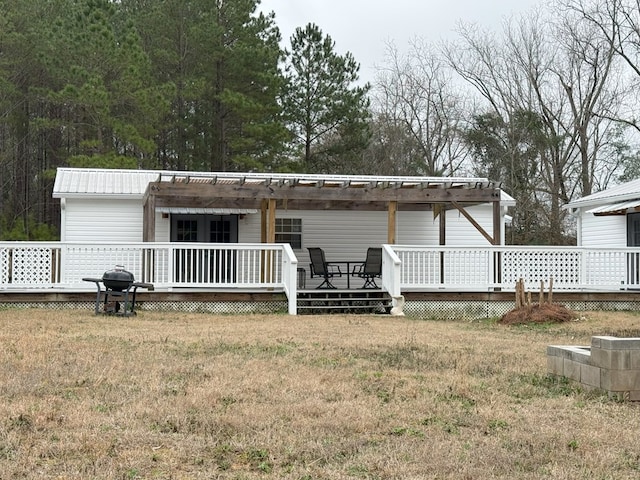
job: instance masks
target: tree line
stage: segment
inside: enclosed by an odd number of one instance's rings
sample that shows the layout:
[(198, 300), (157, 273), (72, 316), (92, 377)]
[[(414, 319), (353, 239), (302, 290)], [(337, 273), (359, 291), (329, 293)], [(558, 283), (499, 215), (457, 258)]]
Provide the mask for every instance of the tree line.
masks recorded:
[(27, 2), (0, 0), (0, 229), (0, 239), (55, 239), (59, 220), (59, 205), (50, 197), (57, 166), (191, 170), (447, 176), (483, 176), (503, 183), (503, 188), (517, 199), (508, 241), (517, 244), (563, 244), (571, 242), (571, 221), (561, 206), (572, 199), (640, 175), (635, 138), (640, 129), (635, 114), (640, 76), (640, 8), (634, 0), (556, 0), (539, 11), (508, 19), (501, 31), (485, 31), (474, 25), (460, 25), (456, 40), (435, 45), (416, 38), (405, 52), (389, 43), (385, 60), (371, 85), (359, 81), (359, 64), (351, 53), (337, 54), (333, 40), (314, 23), (299, 27), (288, 41), (283, 43), (274, 13), (260, 13), (258, 0), (36, 0)]

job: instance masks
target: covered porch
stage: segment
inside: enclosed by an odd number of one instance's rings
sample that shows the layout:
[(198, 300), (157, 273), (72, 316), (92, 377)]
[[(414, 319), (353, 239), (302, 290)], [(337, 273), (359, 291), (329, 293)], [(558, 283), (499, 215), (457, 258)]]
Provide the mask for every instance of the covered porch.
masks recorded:
[[(397, 219), (399, 212), (422, 212), (437, 221), (437, 243), (445, 246), (447, 237), (447, 212), (453, 210), (466, 219), (489, 245), (503, 244), (504, 207), (514, 204), (504, 200), (506, 196), (498, 183), (482, 178), (395, 177), (278, 174), (258, 174), (187, 172), (158, 172), (157, 178), (148, 183), (143, 200), (143, 242), (157, 241), (157, 213), (181, 209), (194, 212), (215, 209), (233, 212), (260, 211), (260, 243), (277, 243), (276, 219), (279, 212), (298, 211), (353, 212), (352, 225), (358, 224), (358, 212), (386, 212), (386, 244), (396, 244), (398, 228)], [(492, 217), (490, 228), (485, 227), (469, 212), (469, 207), (485, 204), (491, 207)]]

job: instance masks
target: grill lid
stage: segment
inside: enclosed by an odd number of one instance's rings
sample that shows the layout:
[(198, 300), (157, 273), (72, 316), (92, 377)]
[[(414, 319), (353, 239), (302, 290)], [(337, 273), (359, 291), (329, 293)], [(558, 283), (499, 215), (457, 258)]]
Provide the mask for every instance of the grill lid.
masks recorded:
[(128, 289), (134, 281), (134, 277), (132, 273), (124, 269), (124, 267), (120, 265), (116, 265), (114, 269), (107, 271), (103, 274), (102, 280), (106, 288), (117, 291), (120, 291)]

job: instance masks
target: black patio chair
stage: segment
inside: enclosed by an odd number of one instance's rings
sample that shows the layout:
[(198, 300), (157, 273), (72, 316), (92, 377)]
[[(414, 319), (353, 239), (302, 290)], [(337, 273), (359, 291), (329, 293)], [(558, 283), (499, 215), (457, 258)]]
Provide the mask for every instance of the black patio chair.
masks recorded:
[(374, 278), (380, 278), (382, 273), (382, 248), (371, 247), (368, 248), (365, 263), (358, 266), (353, 273), (359, 277), (365, 279), (362, 289), (371, 288), (378, 288)]
[(323, 249), (316, 247), (309, 247), (308, 249), (311, 263), (310, 264), (310, 275), (312, 279), (315, 276), (319, 276), (323, 277), (323, 281), (317, 288), (330, 288), (335, 289), (336, 287), (331, 283), (331, 279), (335, 276), (341, 276), (342, 273), (338, 265), (329, 265), (326, 261), (325, 255)]

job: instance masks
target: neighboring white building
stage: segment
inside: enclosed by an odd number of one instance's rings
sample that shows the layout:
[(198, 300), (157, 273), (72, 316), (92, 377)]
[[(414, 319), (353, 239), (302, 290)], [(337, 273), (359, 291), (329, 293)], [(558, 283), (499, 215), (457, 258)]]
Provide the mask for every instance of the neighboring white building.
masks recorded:
[(577, 245), (587, 247), (605, 247), (609, 248), (634, 247), (640, 247), (640, 178), (584, 197), (569, 203), (564, 208), (570, 211), (576, 217), (577, 237)]
[[(144, 239), (144, 211), (149, 185), (154, 182), (164, 182), (158, 185), (174, 185), (178, 177), (182, 184), (212, 182), (209, 188), (233, 183), (238, 189), (252, 181), (261, 182), (288, 183), (293, 188), (305, 182), (315, 182), (319, 188), (327, 188), (327, 193), (333, 196), (356, 184), (382, 185), (386, 188), (400, 188), (407, 184), (419, 184), (426, 193), (458, 185), (454, 193), (466, 188), (472, 193), (491, 184), (487, 179), (458, 179), (448, 178), (247, 174), (60, 168), (57, 173), (53, 195), (61, 201), (61, 241), (100, 242), (138, 242)], [(375, 210), (353, 206), (347, 208), (325, 209), (320, 201), (313, 209), (297, 209), (291, 201), (278, 206), (275, 216), (275, 234), (277, 243), (291, 243), (298, 258), (307, 253), (306, 247), (320, 246), (333, 258), (362, 258), (368, 247), (389, 243), (388, 212), (379, 208)], [(181, 241), (258, 243), (263, 239), (263, 213), (256, 202), (238, 202), (235, 207), (228, 200), (219, 207), (214, 200), (206, 201), (201, 198), (188, 206), (176, 200), (176, 206), (166, 205), (155, 207), (155, 219), (150, 240), (158, 242)], [(514, 198), (499, 190), (499, 221), (494, 218), (495, 211), (493, 203), (475, 204), (469, 203), (461, 209), (447, 209), (445, 229), (430, 207), (418, 210), (400, 205), (395, 215), (395, 244), (433, 246), (440, 244), (443, 231), (446, 246), (484, 246), (490, 243), (467, 217), (471, 217), (485, 232), (492, 232), (497, 220), (500, 226), (499, 244), (503, 244), (506, 208), (515, 204)]]

